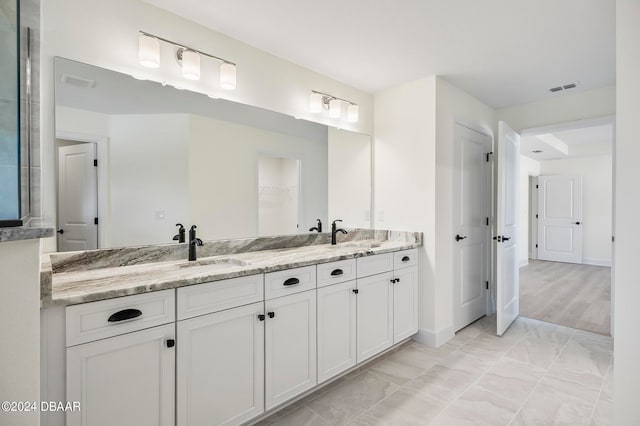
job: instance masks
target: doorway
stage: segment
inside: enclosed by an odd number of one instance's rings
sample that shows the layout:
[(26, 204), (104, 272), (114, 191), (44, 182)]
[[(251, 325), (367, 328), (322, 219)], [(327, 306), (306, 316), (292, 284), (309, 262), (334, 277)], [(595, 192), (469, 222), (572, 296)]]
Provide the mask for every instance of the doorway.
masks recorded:
[(95, 143), (56, 139), (57, 168), (57, 200), (58, 212), (57, 217), (58, 251), (94, 250), (98, 248), (98, 202), (97, 161), (97, 151)]
[(613, 120), (599, 120), (595, 122), (569, 123), (544, 129), (533, 129), (523, 132), (521, 152), (521, 191), (528, 191), (521, 198), (520, 210), (524, 229), (520, 232), (521, 242), (528, 248), (520, 251), (520, 315), (561, 325), (607, 335), (611, 334), (612, 197), (613, 191), (612, 176)]
[(298, 232), (299, 226), (300, 196), (300, 160), (266, 155), (261, 155), (258, 160), (258, 235), (261, 236), (293, 234)]

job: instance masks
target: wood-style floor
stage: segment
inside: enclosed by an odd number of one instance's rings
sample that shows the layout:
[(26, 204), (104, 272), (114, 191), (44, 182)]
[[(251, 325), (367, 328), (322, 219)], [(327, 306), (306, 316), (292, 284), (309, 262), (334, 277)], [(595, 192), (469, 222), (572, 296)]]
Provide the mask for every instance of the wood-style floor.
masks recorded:
[(553, 262), (533, 260), (529, 260), (529, 265), (520, 268), (520, 315), (569, 327), (610, 335), (611, 291), (611, 268), (598, 266)]

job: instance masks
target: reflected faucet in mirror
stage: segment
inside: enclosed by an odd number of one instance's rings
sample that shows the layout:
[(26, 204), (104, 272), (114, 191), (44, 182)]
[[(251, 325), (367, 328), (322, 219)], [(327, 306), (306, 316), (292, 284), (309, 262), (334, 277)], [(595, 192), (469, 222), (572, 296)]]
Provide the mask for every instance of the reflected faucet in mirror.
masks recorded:
[(338, 219), (333, 221), (332, 224), (331, 239), (331, 243), (332, 245), (336, 245), (336, 236), (339, 231), (345, 235), (349, 233), (344, 229), (340, 228), (337, 228), (337, 222), (341, 222), (343, 221)]
[(189, 231), (189, 246), (188, 261), (197, 261), (197, 255), (196, 246), (203, 246), (203, 241), (199, 238), (196, 237), (196, 231), (197, 225), (192, 225)]
[(314, 232), (315, 231), (319, 233), (322, 233), (322, 223), (321, 219), (318, 218), (317, 221), (317, 225), (309, 229), (310, 232)]
[(177, 223), (176, 226), (179, 227), (178, 232), (172, 239), (174, 241), (178, 241), (178, 243), (184, 243), (185, 241), (185, 230), (184, 226), (180, 223)]

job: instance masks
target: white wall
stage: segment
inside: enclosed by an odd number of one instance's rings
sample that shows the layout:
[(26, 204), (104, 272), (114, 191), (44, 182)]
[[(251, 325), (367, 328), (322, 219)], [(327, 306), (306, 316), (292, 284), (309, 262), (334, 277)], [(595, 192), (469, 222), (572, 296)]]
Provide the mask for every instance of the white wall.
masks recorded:
[(319, 217), (325, 222), (327, 218), (327, 141), (310, 140), (233, 123), (192, 115), (190, 119), (189, 176), (189, 206), (191, 222), (197, 224), (200, 238), (209, 240), (246, 237), (258, 234), (258, 158), (260, 154), (300, 160), (301, 203), (303, 208), (299, 213), (300, 229), (304, 230), (315, 225), (315, 219)]
[(328, 137), (328, 220), (342, 219), (344, 227), (355, 228), (371, 228), (370, 216), (371, 206), (371, 137), (368, 135), (331, 128), (329, 128)]
[[(176, 231), (175, 224), (179, 222), (186, 225), (189, 221), (189, 156), (188, 149), (189, 127), (189, 116), (185, 114), (143, 114), (139, 115), (110, 115), (109, 141), (110, 197), (110, 222), (106, 225), (110, 232), (110, 245), (114, 247), (148, 244), (168, 244)], [(164, 218), (158, 218), (159, 212), (163, 212)]]
[(615, 114), (616, 108), (616, 86), (609, 86), (603, 88), (570, 94), (563, 94), (540, 101), (497, 110), (497, 118), (506, 122), (516, 131), (532, 128), (608, 116)]
[(436, 193), (436, 155), (435, 110), (436, 80), (435, 76), (431, 76), (380, 92), (375, 96), (375, 119), (374, 166), (376, 218), (375, 227), (380, 228), (424, 232), (424, 245), (419, 249), (420, 265), (419, 271), (420, 291), (420, 329), (423, 334), (435, 336), (435, 270), (436, 256), (435, 233), (436, 209), (435, 201)]
[(583, 230), (583, 263), (601, 265), (611, 265), (612, 195), (612, 160), (610, 155), (544, 161), (540, 162), (540, 175), (581, 175), (583, 186), (583, 216), (581, 221)]
[(615, 390), (614, 411), (615, 423), (619, 425), (640, 424), (640, 405), (637, 400), (640, 393), (640, 340), (638, 336), (638, 302), (640, 298), (640, 287), (638, 279), (638, 255), (640, 251), (640, 229), (637, 224), (640, 213), (640, 193), (637, 188), (640, 177), (640, 169), (637, 162), (640, 157), (640, 130), (638, 126), (638, 112), (640, 108), (640, 27), (640, 3), (636, 0), (617, 0), (616, 5), (617, 27), (616, 42), (617, 98), (616, 105), (617, 111), (616, 124), (617, 128), (615, 153), (616, 175), (615, 216), (614, 293), (613, 297), (615, 309), (614, 314)]
[(530, 200), (529, 181), (529, 176), (538, 176), (540, 173), (540, 163), (533, 159), (520, 155), (520, 202), (519, 215), (520, 225), (518, 242), (520, 255), (520, 265), (522, 266), (528, 263), (530, 247), (529, 234), (530, 234), (529, 225)]
[[(0, 310), (0, 334), (2, 338), (2, 347), (0, 351), (0, 401), (37, 401), (39, 410), (40, 392), (40, 350), (40, 297), (39, 256), (40, 244), (38, 239), (0, 243), (0, 283), (2, 306)], [(0, 410), (0, 424), (16, 426), (39, 426), (39, 412), (24, 413), (6, 412)]]

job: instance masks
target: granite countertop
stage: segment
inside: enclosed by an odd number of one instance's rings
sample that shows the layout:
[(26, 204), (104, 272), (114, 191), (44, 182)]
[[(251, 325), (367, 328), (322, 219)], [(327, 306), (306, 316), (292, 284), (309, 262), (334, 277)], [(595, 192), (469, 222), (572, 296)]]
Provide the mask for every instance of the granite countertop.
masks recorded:
[(16, 241), (21, 240), (36, 239), (52, 237), (54, 235), (55, 229), (50, 226), (45, 226), (38, 223), (33, 223), (22, 226), (14, 227), (8, 227), (0, 228), (0, 242)]
[(354, 242), (346, 242), (333, 246), (326, 244), (229, 254), (200, 258), (195, 263), (184, 260), (176, 260), (138, 264), (126, 266), (117, 266), (88, 270), (61, 272), (52, 273), (51, 263), (45, 261), (42, 266), (42, 306), (70, 305), (159, 290), (168, 289), (250, 275), (281, 270), (414, 248), (421, 245), (421, 241), (385, 241), (366, 240)]

